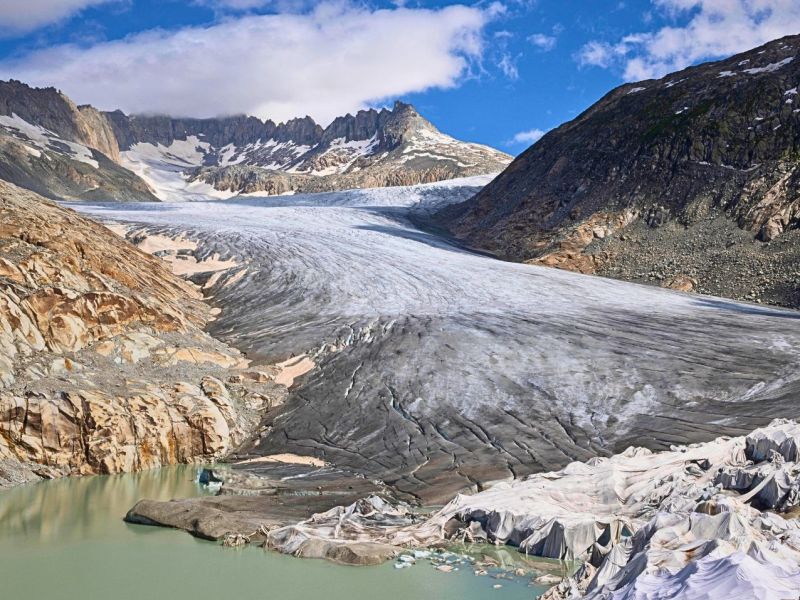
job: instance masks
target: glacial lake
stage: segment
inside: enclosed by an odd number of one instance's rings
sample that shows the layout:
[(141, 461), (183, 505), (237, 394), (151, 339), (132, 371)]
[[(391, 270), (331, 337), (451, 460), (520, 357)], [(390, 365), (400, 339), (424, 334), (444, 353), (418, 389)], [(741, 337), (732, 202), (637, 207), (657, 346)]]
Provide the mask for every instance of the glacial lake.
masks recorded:
[[(547, 587), (529, 585), (532, 575), (505, 579), (474, 575), (471, 565), (462, 565), (457, 572), (442, 573), (425, 560), (409, 568), (396, 569), (393, 562), (376, 567), (346, 567), (319, 560), (298, 559), (255, 548), (226, 549), (215, 543), (196, 539), (182, 531), (128, 524), (121, 519), (139, 498), (167, 499), (207, 494), (196, 482), (197, 467), (177, 466), (133, 474), (62, 479), (21, 486), (0, 493), (0, 597), (11, 599), (51, 600), (96, 599), (123, 600), (254, 598), (349, 600), (424, 600), (533, 599)], [(501, 560), (515, 561), (523, 558), (511, 548), (485, 549)], [(541, 561), (542, 572), (558, 572), (558, 565), (550, 561)]]

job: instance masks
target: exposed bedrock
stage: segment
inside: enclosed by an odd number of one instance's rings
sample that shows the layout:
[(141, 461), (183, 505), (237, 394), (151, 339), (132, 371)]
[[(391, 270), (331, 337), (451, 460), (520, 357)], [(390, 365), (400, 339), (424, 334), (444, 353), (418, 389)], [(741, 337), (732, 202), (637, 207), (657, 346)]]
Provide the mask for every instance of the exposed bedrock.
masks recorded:
[(218, 341), (202, 331), (214, 314), (195, 287), (172, 274), (164, 262), (141, 252), (99, 224), (11, 184), (0, 182), (0, 487), (57, 475), (126, 472), (169, 464), (221, 458), (233, 451), (258, 424), (262, 413), (285, 396), (270, 370), (253, 369), (239, 351)]
[(632, 444), (657, 449), (748, 431), (777, 417), (799, 417), (800, 322), (798, 313), (646, 287), (540, 267), (502, 262), (466, 251), (410, 224), (408, 216), (469, 194), (443, 185), (275, 199), (171, 205), (154, 210), (134, 206), (82, 208), (104, 217), (139, 223), (149, 231), (201, 240), (195, 254), (236, 260), (245, 267), (220, 276), (206, 289), (222, 312), (211, 326), (212, 333), (246, 352), (250, 358), (273, 362), (294, 355), (312, 361), (316, 368), (296, 380), (286, 404), (268, 413), (263, 434), (247, 449), (246, 457), (286, 451), (316, 457), (387, 482), (427, 502), (448, 500), (456, 491), (481, 489), (488, 483), (619, 451)]

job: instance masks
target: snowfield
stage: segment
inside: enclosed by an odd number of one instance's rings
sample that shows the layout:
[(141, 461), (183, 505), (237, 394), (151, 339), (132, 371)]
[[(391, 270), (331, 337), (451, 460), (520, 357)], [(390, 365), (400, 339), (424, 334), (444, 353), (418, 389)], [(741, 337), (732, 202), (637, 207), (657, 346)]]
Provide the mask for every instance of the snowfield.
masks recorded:
[(417, 229), (410, 220), (439, 206), (468, 198), (487, 178), (407, 188), (389, 188), (304, 196), (232, 199), (224, 202), (74, 206), (99, 218), (139, 225), (130, 234), (183, 235), (198, 242), (195, 259), (235, 260), (237, 267), (196, 278), (222, 310), (211, 332), (246, 351), (253, 361), (276, 361), (303, 354), (317, 365), (293, 385), (289, 401), (272, 420), (270, 432), (255, 444), (254, 452), (310, 454), (388, 481), (428, 501), (449, 500), (456, 491), (616, 452), (632, 444), (656, 449), (750, 431), (776, 417), (799, 417), (800, 313), (675, 292), (533, 266), (503, 262), (465, 250), (439, 236)]

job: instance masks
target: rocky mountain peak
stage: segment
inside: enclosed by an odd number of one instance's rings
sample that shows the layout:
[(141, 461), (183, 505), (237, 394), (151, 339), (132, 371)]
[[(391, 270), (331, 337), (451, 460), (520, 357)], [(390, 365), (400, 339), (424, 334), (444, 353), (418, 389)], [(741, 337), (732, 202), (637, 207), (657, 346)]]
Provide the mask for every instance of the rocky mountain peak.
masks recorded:
[(406, 103), (400, 100), (395, 100), (393, 107), (393, 112), (398, 113), (404, 112), (408, 112), (417, 113), (417, 112), (414, 106), (408, 103)]
[(278, 125), (273, 135), (266, 138), (272, 137), (277, 140), (285, 142), (293, 142), (301, 145), (312, 146), (320, 142), (324, 131), (322, 127), (315, 122), (309, 115), (304, 117), (292, 119), (284, 123)]
[(375, 139), (379, 142), (379, 147), (384, 150), (390, 150), (397, 146), (402, 140), (402, 135), (398, 135), (399, 132), (414, 128), (413, 124), (421, 118), (413, 106), (396, 100), (392, 109), (385, 109), (378, 110), (372, 109), (360, 110), (354, 115), (349, 114), (336, 118), (325, 130), (321, 143), (327, 144), (342, 138), (345, 142)]
[(418, 112), (412, 105), (397, 101), (388, 116), (384, 134), (388, 143), (397, 145), (401, 143), (410, 141), (415, 134), (425, 131), (435, 134), (439, 134), (439, 130), (431, 123), (419, 114)]
[(40, 88), (33, 88), (22, 82), (13, 79), (6, 82), (0, 82), (0, 115), (16, 115), (20, 118), (30, 123), (34, 123), (49, 130), (70, 141), (79, 141), (78, 128), (75, 123), (76, 114), (78, 110), (75, 104), (54, 87)]

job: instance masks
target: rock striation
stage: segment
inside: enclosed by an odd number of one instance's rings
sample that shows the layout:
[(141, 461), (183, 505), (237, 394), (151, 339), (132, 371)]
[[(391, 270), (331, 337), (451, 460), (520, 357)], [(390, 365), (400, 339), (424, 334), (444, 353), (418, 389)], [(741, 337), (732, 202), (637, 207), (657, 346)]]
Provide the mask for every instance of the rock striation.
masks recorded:
[(78, 106), (54, 88), (36, 89), (14, 80), (0, 84), (0, 178), (55, 199), (106, 201), (140, 201), (227, 198), (240, 193), (278, 194), (414, 184), (498, 172), (510, 162), (510, 156), (486, 146), (461, 142), (441, 133), (411, 106), (398, 102), (393, 109), (367, 110), (337, 118), (325, 129), (308, 116), (278, 124), (243, 115), (210, 119), (173, 118), (166, 116), (128, 116), (120, 111), (101, 112), (90, 106)]
[(473, 246), (487, 249), (510, 259), (667, 286), (680, 277), (679, 289), (799, 307), (796, 264), (800, 254), (800, 174), (798, 156), (800, 149), (800, 36), (789, 36), (731, 58), (690, 68), (659, 79), (623, 85), (609, 93), (574, 120), (556, 128), (518, 157), (500, 176), (468, 202), (440, 213), (452, 232)]
[(0, 484), (21, 482), (32, 476), (125, 472), (172, 463), (221, 458), (231, 452), (257, 425), (262, 412), (282, 399), (282, 388), (269, 377), (257, 378), (240, 352), (211, 338), (202, 328), (214, 317), (198, 289), (170, 273), (165, 263), (134, 248), (104, 227), (11, 184), (0, 182)]

